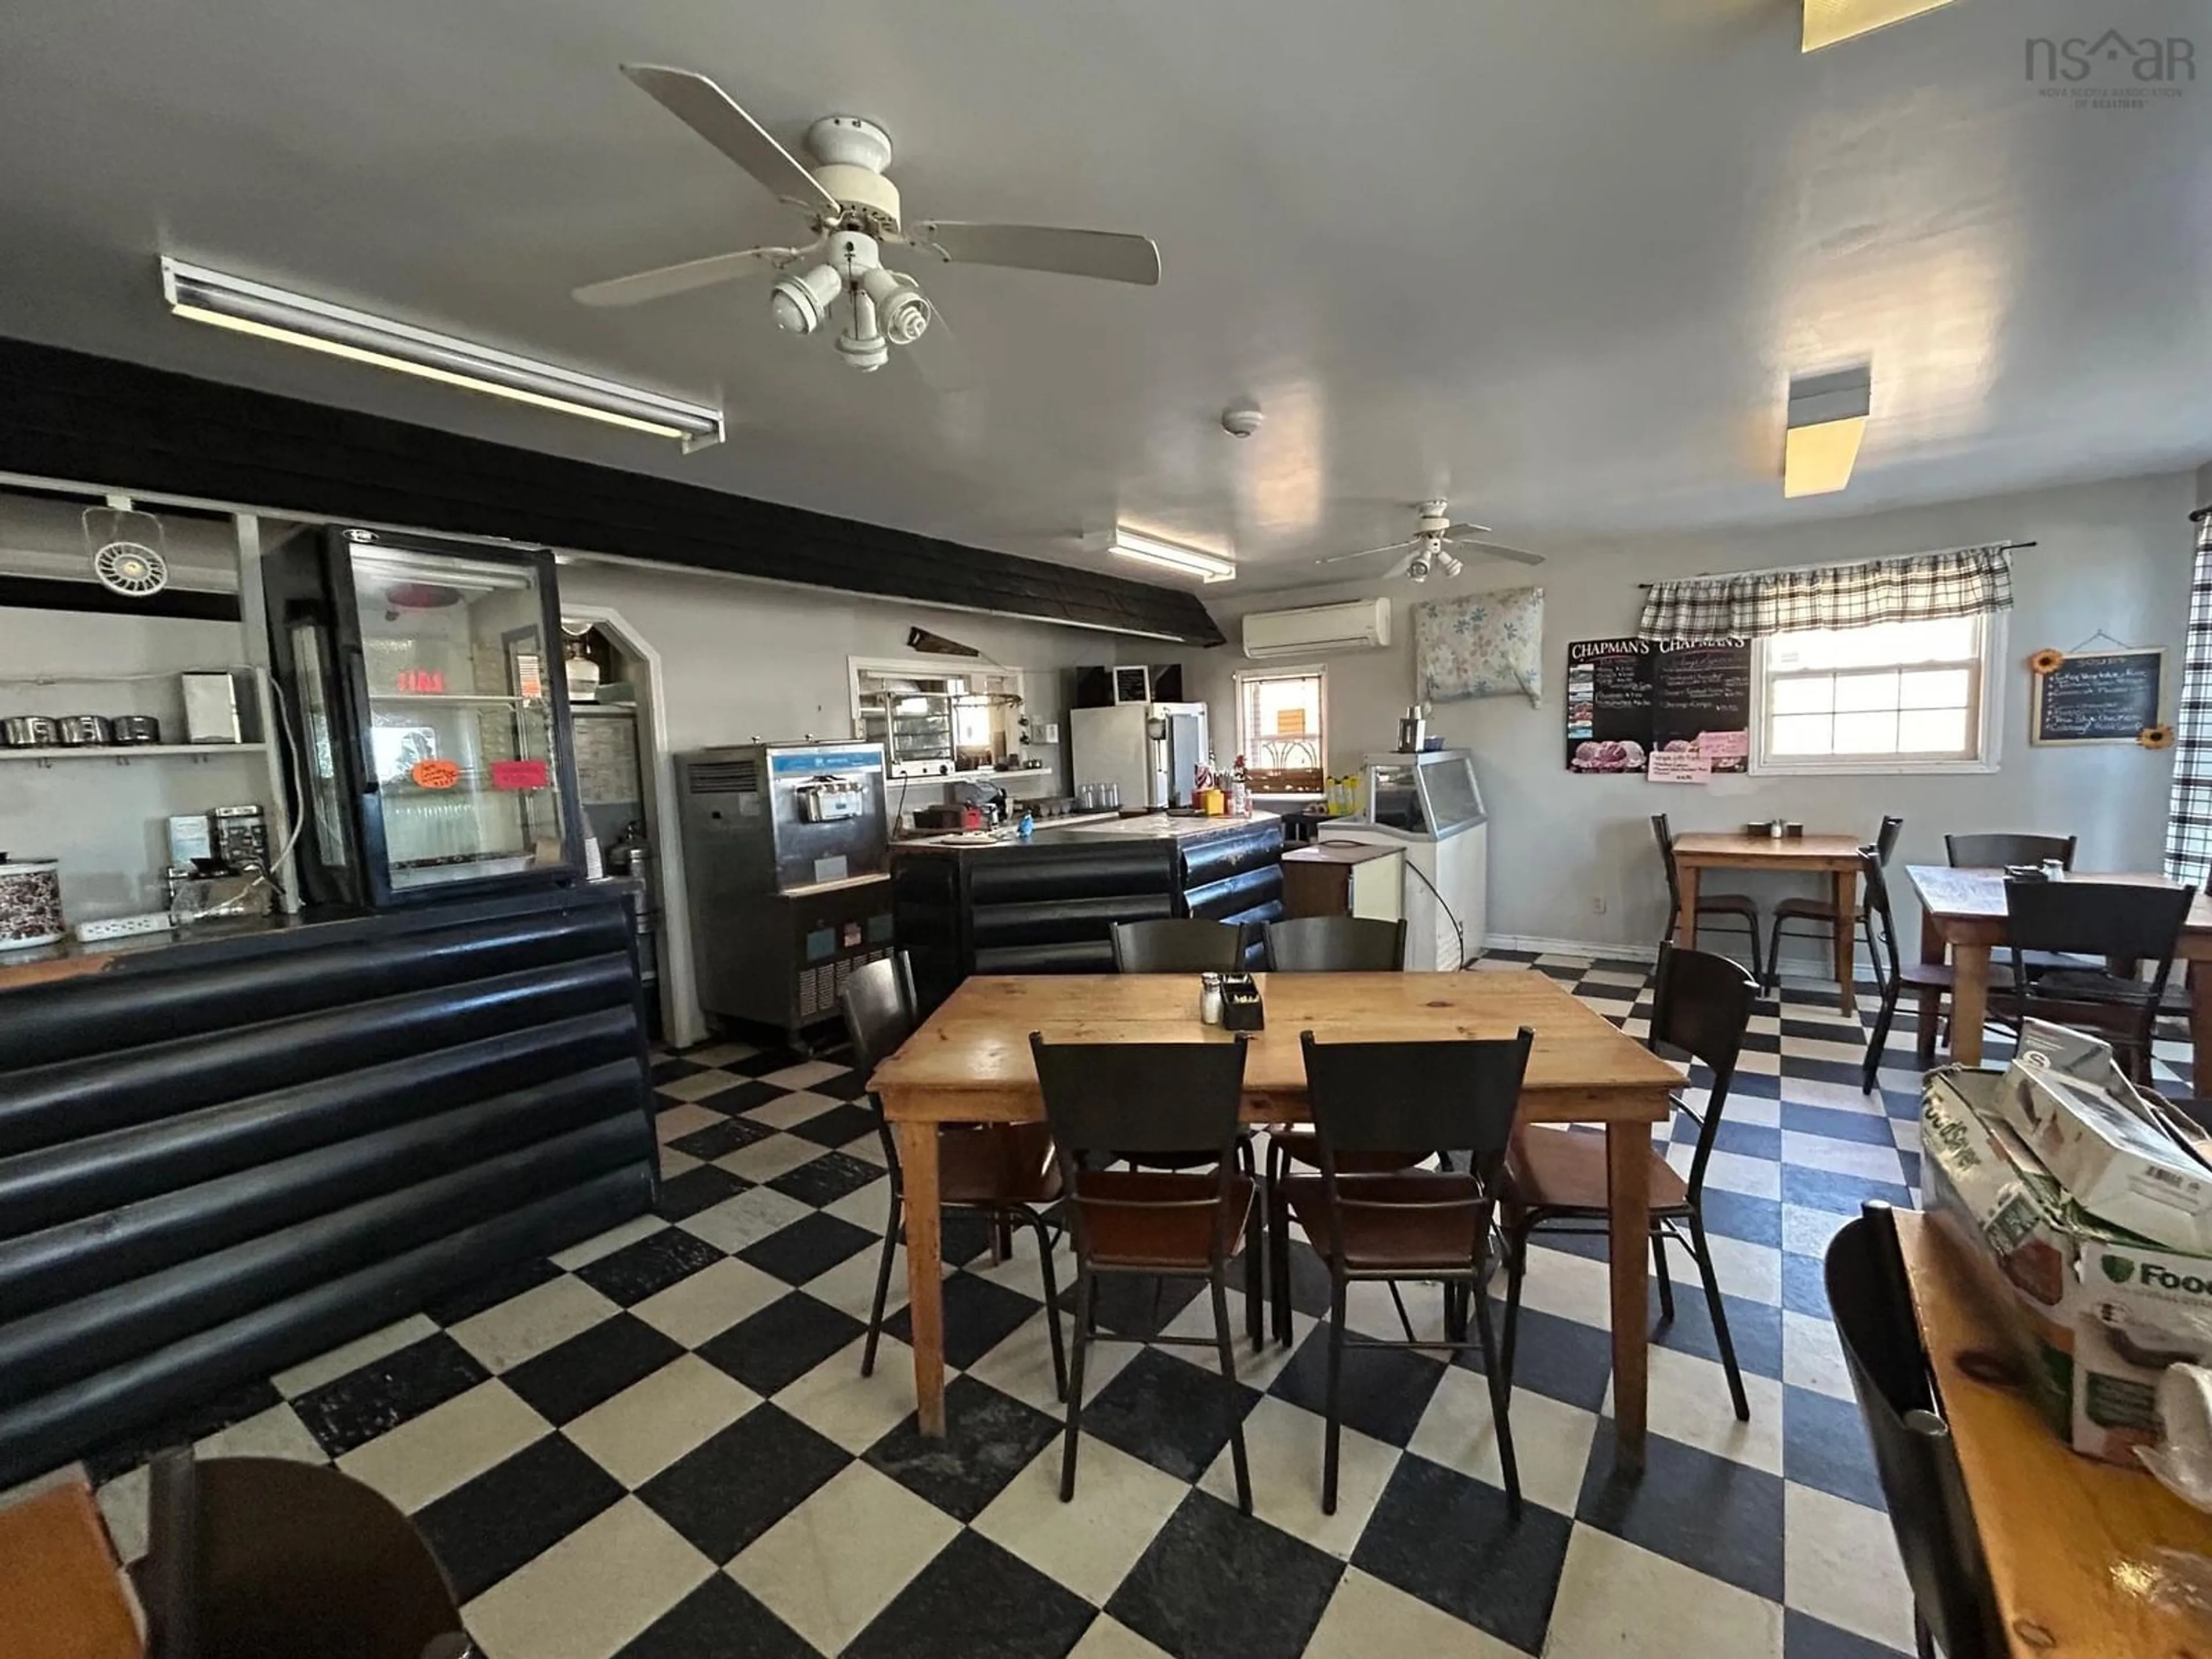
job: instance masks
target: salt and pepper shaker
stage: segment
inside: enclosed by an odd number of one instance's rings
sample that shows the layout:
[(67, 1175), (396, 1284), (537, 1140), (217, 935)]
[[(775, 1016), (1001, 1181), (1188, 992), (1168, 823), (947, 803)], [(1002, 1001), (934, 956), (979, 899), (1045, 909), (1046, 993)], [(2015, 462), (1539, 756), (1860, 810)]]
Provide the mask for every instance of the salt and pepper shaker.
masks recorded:
[(2066, 869), (2063, 861), (2057, 859), (2047, 859), (2042, 861), (2042, 873), (2046, 881), (2062, 881), (2065, 878)]
[(1223, 1000), (1222, 976), (1217, 972), (1206, 972), (1200, 975), (1200, 1018), (1204, 1024), (1219, 1027), (1223, 1019)]

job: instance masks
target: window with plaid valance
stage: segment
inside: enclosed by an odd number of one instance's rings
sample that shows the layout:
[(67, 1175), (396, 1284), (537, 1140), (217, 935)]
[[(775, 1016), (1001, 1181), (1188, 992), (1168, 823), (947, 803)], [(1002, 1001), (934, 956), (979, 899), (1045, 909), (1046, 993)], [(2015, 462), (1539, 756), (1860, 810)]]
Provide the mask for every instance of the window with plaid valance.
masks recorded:
[(2197, 519), (2194, 574), (2175, 733), (2176, 742), (2166, 852), (2166, 871), (2170, 878), (2201, 887), (2212, 875), (2212, 513)]
[(2002, 544), (1856, 562), (1719, 575), (1654, 584), (1648, 593), (1637, 631), (1644, 638), (1660, 640), (1750, 635), (1956, 617), (2011, 608), (2013, 599), (2009, 550)]

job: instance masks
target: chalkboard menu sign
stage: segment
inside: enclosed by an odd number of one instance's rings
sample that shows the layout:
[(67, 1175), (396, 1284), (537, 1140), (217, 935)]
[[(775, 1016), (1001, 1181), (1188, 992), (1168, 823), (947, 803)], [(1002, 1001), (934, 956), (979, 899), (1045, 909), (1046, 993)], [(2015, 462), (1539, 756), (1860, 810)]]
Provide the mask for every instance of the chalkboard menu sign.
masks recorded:
[(1568, 647), (1565, 751), (1568, 769), (1585, 773), (1648, 772), (1654, 753), (1678, 757), (1662, 769), (1668, 779), (1747, 769), (1752, 685), (1749, 643), (1741, 639), (1658, 641), (1626, 638), (1571, 642)]
[(2038, 745), (2137, 742), (2144, 730), (2160, 724), (2165, 650), (2154, 647), (2068, 654), (2051, 671), (2035, 675), (2030, 739)]

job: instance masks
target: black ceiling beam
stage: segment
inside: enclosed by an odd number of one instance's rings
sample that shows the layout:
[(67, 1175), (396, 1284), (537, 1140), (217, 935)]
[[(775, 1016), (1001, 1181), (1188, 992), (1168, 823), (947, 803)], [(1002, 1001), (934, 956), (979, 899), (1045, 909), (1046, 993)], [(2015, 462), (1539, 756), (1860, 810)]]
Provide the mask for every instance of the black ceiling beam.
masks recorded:
[(1194, 593), (1005, 554), (63, 349), (0, 337), (0, 471), (296, 513), (514, 539), (893, 600), (901, 599), (1214, 645), (1224, 636)]

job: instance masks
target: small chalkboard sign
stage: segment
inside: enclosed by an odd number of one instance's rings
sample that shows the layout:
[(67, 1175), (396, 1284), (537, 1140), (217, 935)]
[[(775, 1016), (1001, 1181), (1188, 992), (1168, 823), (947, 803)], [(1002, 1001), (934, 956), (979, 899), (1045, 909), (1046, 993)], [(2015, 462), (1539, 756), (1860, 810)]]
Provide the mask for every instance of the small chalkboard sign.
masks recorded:
[(2146, 729), (2160, 726), (2163, 698), (2164, 648), (2150, 647), (2070, 653), (2048, 672), (2035, 674), (2030, 739), (2038, 745), (2137, 743)]

